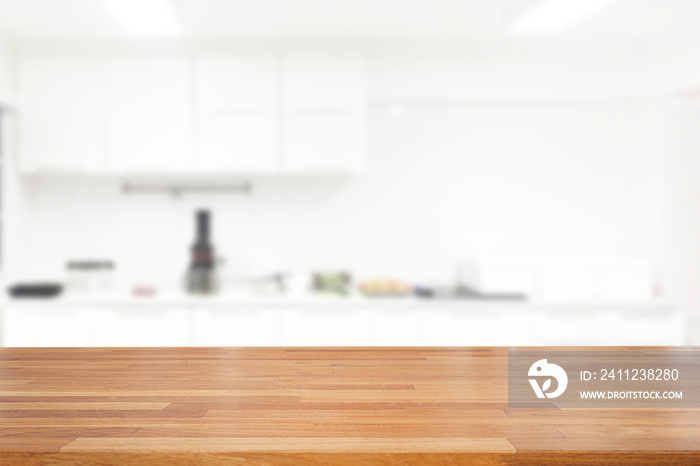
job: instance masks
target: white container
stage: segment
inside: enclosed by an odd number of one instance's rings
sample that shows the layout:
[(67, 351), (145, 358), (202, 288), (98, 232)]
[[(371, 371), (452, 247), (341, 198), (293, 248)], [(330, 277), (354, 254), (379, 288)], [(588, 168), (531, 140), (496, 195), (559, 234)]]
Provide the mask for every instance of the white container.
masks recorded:
[(114, 290), (115, 282), (115, 276), (114, 265), (111, 261), (99, 260), (82, 260), (78, 261), (71, 261), (66, 266), (66, 288), (68, 292), (76, 294), (101, 294), (108, 293)]
[(457, 285), (465, 286), (478, 292), (487, 294), (516, 293), (531, 297), (535, 290), (535, 267), (533, 262), (527, 259), (504, 257), (479, 257), (481, 258), (465, 259), (459, 262), (456, 271), (456, 279)]
[(538, 296), (542, 299), (550, 301), (554, 300), (597, 301), (647, 301), (653, 299), (653, 268), (651, 262), (643, 259), (607, 257), (586, 259), (576, 258), (566, 258), (544, 261), (540, 267)]

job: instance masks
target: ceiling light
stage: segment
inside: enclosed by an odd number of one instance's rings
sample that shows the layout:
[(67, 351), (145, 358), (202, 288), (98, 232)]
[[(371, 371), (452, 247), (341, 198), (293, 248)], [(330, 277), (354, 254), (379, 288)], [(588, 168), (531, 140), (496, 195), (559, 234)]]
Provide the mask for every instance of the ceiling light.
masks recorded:
[(598, 12), (616, 0), (543, 0), (514, 20), (509, 27), (510, 32), (521, 33), (544, 33), (561, 31)]
[(181, 27), (173, 9), (168, 0), (101, 0), (111, 13), (119, 22), (128, 34), (135, 36), (170, 36), (182, 34)]

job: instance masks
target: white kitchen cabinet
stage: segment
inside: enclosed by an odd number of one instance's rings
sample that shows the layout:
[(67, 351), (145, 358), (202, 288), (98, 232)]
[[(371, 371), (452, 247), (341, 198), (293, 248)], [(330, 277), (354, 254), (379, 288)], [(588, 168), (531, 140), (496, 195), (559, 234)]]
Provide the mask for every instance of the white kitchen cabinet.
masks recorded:
[(373, 341), (373, 311), (369, 309), (348, 309), (344, 310), (326, 309), (298, 309), (286, 309), (283, 315), (283, 345), (288, 346), (371, 346)]
[(353, 55), (349, 56), (288, 55), (283, 58), (283, 79), (282, 83), (284, 111), (288, 114), (311, 112), (327, 112), (332, 111), (346, 113), (363, 112), (365, 99), (365, 65), (362, 57)]
[(284, 309), (238, 308), (226, 307), (208, 309), (200, 308), (192, 310), (192, 345), (197, 346), (282, 346), (282, 321)]
[(279, 168), (278, 144), (279, 108), (279, 69), (277, 57), (271, 56), (219, 56), (205, 55), (197, 58), (195, 70), (196, 80), (196, 168), (203, 172), (273, 172)]
[(106, 61), (95, 56), (57, 55), (22, 55), (19, 61), (19, 81), (20, 108), (19, 133), (20, 169), (24, 172), (46, 171), (63, 172), (83, 172), (98, 171), (105, 168), (106, 154)]
[(668, 312), (664, 315), (653, 313), (643, 312), (619, 313), (611, 318), (610, 326), (614, 335), (609, 339), (616, 345), (632, 345), (636, 346), (643, 345), (676, 346), (684, 344), (685, 323), (682, 313), (676, 310)]
[(2, 342), (5, 347), (72, 347), (95, 346), (99, 344), (94, 331), (95, 310), (86, 308), (66, 308), (58, 309), (38, 304), (34, 306), (10, 307), (3, 309)]
[(621, 344), (619, 329), (616, 324), (619, 318), (619, 313), (613, 310), (598, 310), (594, 312), (571, 312), (566, 314), (554, 311), (536, 313), (533, 317), (533, 336), (537, 344), (546, 345), (575, 346), (602, 345), (616, 345)]
[(365, 120), (357, 116), (347, 115), (336, 115), (314, 116), (288, 116), (284, 123), (284, 167), (288, 172), (321, 173), (350, 173), (362, 171), (365, 165), (365, 157), (364, 130)]
[(112, 172), (185, 172), (192, 168), (193, 144), (192, 130), (193, 102), (191, 60), (185, 56), (141, 56), (137, 57), (116, 57), (109, 60), (107, 114), (109, 165)]
[(419, 312), (415, 310), (399, 309), (373, 309), (373, 329), (372, 346), (415, 346), (418, 344), (419, 326)]
[(474, 310), (470, 312), (465, 312), (460, 309), (438, 309), (425, 310), (421, 313), (419, 326), (420, 330), (418, 339), (421, 346), (498, 346), (529, 345), (533, 344), (530, 328), (530, 317), (527, 312), (502, 310)]
[(197, 57), (195, 63), (197, 108), (199, 112), (210, 114), (250, 113), (265, 114), (274, 114), (278, 108), (278, 59), (273, 56), (242, 56), (220, 55), (203, 55)]
[(363, 171), (366, 163), (365, 67), (362, 58), (357, 56), (286, 56), (283, 61), (282, 83), (283, 95), (282, 143), (283, 151), (283, 167), (285, 171), (310, 173), (317, 172), (342, 173)]
[(105, 309), (94, 312), (93, 318), (94, 334), (99, 346), (112, 347), (158, 347), (162, 346), (177, 347), (183, 347), (191, 344), (189, 311), (185, 308), (153, 309), (134, 307), (123, 308)]
[(21, 106), (19, 151), (22, 171), (129, 174), (188, 174), (192, 172), (223, 174), (286, 173), (355, 173), (364, 170), (366, 157), (365, 71), (362, 56), (291, 55), (280, 58), (273, 56), (202, 55), (194, 57), (176, 54), (118, 56), (78, 55), (29, 55), (20, 57), (19, 78)]
[(270, 173), (276, 171), (279, 165), (276, 118), (272, 116), (256, 115), (200, 115), (197, 122), (197, 140), (196, 167), (198, 171), (206, 173), (238, 172), (243, 173)]
[(4, 309), (3, 346), (34, 347), (92, 347), (96, 346), (111, 347), (140, 346), (186, 346), (190, 345), (189, 315), (187, 309), (145, 309), (137, 307), (121, 308), (46, 306), (38, 305)]
[(592, 306), (557, 306), (520, 303), (466, 302), (462, 303), (420, 302), (361, 302), (327, 300), (295, 303), (283, 298), (279, 300), (227, 300), (218, 298), (159, 302), (158, 297), (151, 300), (64, 301), (59, 300), (12, 300), (4, 304), (0, 317), (3, 346), (274, 346), (451, 346), (644, 345), (684, 345), (684, 313), (670, 305)]

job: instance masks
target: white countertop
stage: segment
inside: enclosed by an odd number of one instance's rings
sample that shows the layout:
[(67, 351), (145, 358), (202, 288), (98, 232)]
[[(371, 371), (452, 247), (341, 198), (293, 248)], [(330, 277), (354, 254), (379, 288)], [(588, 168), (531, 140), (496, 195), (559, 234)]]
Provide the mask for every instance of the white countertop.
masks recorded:
[(397, 309), (420, 308), (450, 309), (539, 310), (598, 310), (609, 309), (614, 310), (647, 311), (669, 310), (677, 308), (673, 301), (659, 299), (644, 301), (579, 301), (501, 300), (449, 299), (429, 299), (412, 297), (365, 297), (360, 295), (344, 296), (310, 294), (291, 294), (269, 295), (246, 293), (225, 293), (208, 296), (193, 296), (182, 292), (168, 291), (148, 297), (133, 296), (127, 293), (66, 293), (56, 298), (40, 299), (5, 297), (0, 305), (7, 307), (20, 307), (24, 308), (56, 306), (61, 307), (131, 307), (138, 309), (151, 307), (224, 308), (307, 308), (382, 309), (393, 308)]

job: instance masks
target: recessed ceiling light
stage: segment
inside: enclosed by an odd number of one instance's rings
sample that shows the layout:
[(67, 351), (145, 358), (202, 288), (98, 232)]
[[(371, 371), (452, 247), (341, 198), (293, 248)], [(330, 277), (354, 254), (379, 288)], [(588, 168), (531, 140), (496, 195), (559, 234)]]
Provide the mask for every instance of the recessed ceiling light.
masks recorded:
[(111, 13), (119, 22), (128, 34), (135, 36), (170, 36), (182, 34), (181, 27), (173, 9), (168, 0), (101, 0)]
[(561, 31), (598, 12), (617, 0), (543, 0), (513, 21), (509, 28), (510, 32), (521, 33), (544, 33)]

